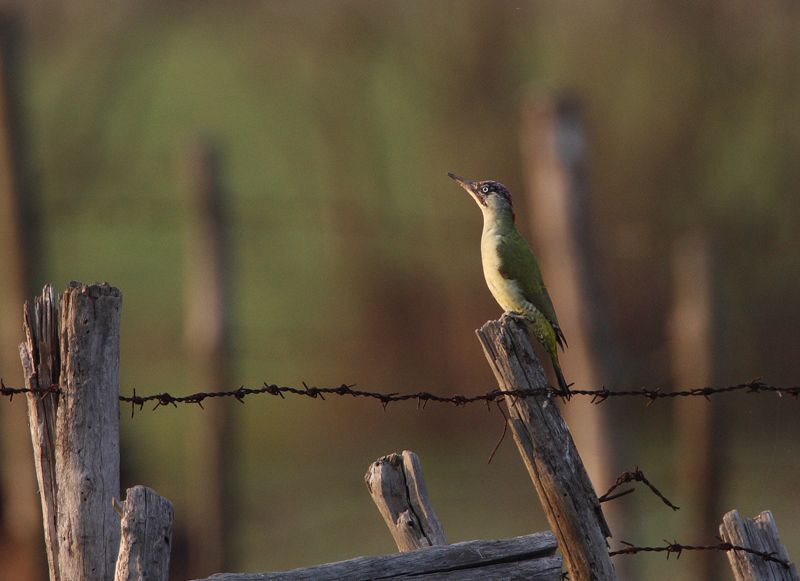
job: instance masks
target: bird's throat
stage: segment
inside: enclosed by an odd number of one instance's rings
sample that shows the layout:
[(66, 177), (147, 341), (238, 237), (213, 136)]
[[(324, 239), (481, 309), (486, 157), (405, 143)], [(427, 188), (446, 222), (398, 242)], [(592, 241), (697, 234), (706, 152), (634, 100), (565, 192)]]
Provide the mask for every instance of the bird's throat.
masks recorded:
[(490, 205), (482, 208), (484, 224), (483, 231), (484, 236), (504, 236), (511, 232), (515, 227), (514, 213), (510, 206), (504, 206)]

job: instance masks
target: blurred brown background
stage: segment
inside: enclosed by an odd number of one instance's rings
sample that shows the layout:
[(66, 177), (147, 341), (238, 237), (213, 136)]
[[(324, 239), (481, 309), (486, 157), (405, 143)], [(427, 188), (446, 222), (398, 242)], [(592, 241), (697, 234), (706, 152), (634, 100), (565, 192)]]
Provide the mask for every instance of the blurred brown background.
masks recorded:
[[(3, 9), (2, 246), (2, 377), (7, 385), (21, 384), (16, 345), (21, 339), (21, 301), (49, 282), (107, 280), (124, 291), (122, 391), (187, 393), (271, 382), (286, 385), (355, 383), (368, 390), (477, 394), (495, 386), (472, 330), (500, 313), (484, 285), (479, 260), (480, 212), (445, 173), (502, 180), (514, 194), (520, 226), (542, 253), (551, 238), (537, 230), (536, 168), (525, 146), (524, 104), (567, 92), (579, 106), (587, 143), (588, 214), (577, 228), (592, 251), (591, 262), (618, 365), (598, 380), (612, 388), (723, 385), (762, 376), (772, 384), (796, 385), (800, 376), (800, 195), (800, 5), (784, 1), (425, 2), (172, 2), (4, 1)], [(191, 532), (204, 508), (196, 493), (212, 486), (199, 468), (209, 456), (201, 434), (213, 418), (226, 433), (221, 466), (230, 489), (224, 566), (231, 571), (276, 570), (395, 550), (362, 482), (363, 472), (377, 456), (407, 448), (421, 455), (432, 496), (450, 541), (511, 536), (547, 527), (536, 497), (510, 438), (490, 465), (485, 462), (502, 430), (501, 416), (482, 407), (391, 405), (355, 400), (316, 401), (262, 397), (195, 408), (144, 410), (131, 420), (123, 409), (123, 486), (151, 485), (177, 506), (173, 577), (212, 574), (192, 555)], [(771, 508), (791, 556), (800, 554), (798, 402), (764, 395), (736, 395), (693, 401), (688, 413), (668, 402), (616, 401), (602, 405), (615, 471), (637, 465), (683, 510), (674, 514), (643, 490), (623, 499), (625, 523), (616, 543), (713, 542), (721, 512), (698, 519), (705, 501), (749, 515)], [(22, 571), (36, 580), (44, 556), (22, 399), (0, 402), (3, 440), (0, 487), (0, 571)], [(228, 233), (217, 268), (224, 276), (229, 320), (192, 324), (184, 317), (218, 300), (197, 278), (194, 264), (215, 251), (203, 246), (202, 207), (195, 193), (211, 190)], [(664, 564), (662, 556), (616, 557), (630, 578), (691, 578), (702, 557), (688, 554)], [(714, 451), (710, 481), (686, 473), (681, 451), (700, 434)], [(222, 325), (227, 349), (223, 364), (199, 369), (197, 337)], [(544, 271), (560, 318), (567, 291)], [(230, 380), (227, 385), (205, 385), (216, 372)], [(602, 493), (614, 479), (594, 484)], [(15, 192), (21, 208), (6, 201)]]

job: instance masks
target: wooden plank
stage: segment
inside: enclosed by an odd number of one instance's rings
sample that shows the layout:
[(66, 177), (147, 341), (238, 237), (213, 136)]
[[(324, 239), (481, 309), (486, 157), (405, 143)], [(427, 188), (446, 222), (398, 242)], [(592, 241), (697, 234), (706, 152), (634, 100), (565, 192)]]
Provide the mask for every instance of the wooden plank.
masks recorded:
[(21, 346), (21, 356), (26, 377), (26, 385), (44, 387), (57, 384), (61, 392), (60, 396), (29, 396), (29, 414), (37, 472), (40, 483), (51, 576), (52, 580), (112, 579), (120, 538), (120, 525), (111, 503), (119, 494), (119, 335), (121, 291), (106, 284), (87, 286), (73, 282), (63, 294), (57, 313), (52, 288), (47, 286), (42, 297), (26, 309), (26, 343)]
[(115, 581), (167, 581), (169, 577), (169, 565), (172, 529), (174, 514), (172, 503), (159, 495), (153, 490), (144, 486), (136, 486), (126, 490), (126, 499), (121, 508), (122, 514), (121, 524), (122, 536), (116, 566)]
[[(561, 568), (563, 560), (559, 557), (551, 556), (529, 561), (519, 561), (508, 563), (502, 563), (474, 568), (425, 574), (424, 581), (447, 580), (470, 581), (493, 580), (546, 581), (559, 581), (563, 580)], [(393, 578), (397, 579), (421, 579), (417, 574)]]
[[(489, 578), (482, 574), (490, 566), (502, 564), (509, 565), (513, 564), (528, 568), (527, 578), (555, 581), (561, 578), (561, 558), (554, 555), (556, 545), (554, 536), (549, 531), (507, 539), (470, 541), (377, 557), (362, 557), (313, 567), (281, 572), (259, 573), (223, 573), (210, 576), (204, 581), (263, 581), (268, 580), (285, 581), (312, 580), (316, 581), (384, 579), (400, 579), (425, 575), (448, 574), (450, 578), (466, 579)], [(499, 578), (510, 578), (503, 574)]]
[(400, 551), (405, 552), (421, 548), (447, 544), (442, 526), (429, 499), (420, 461), (416, 453), (406, 450), (399, 454), (395, 453), (382, 457), (371, 464), (365, 476), (365, 481), (372, 497), (387, 525)]
[[(777, 526), (771, 511), (764, 511), (752, 519), (742, 518), (737, 510), (732, 510), (724, 515), (719, 530), (723, 540), (732, 544), (774, 554), (776, 558), (790, 562), (788, 552), (779, 537)], [(727, 551), (727, 556), (736, 581), (800, 581), (796, 566), (793, 562), (788, 569), (779, 563), (767, 561), (756, 555), (739, 551)]]
[[(506, 398), (509, 413), (509, 423), (520, 453), (535, 487), (551, 527), (555, 533), (571, 579), (575, 581), (616, 579), (616, 574), (608, 553), (606, 538), (611, 536), (595, 492), (587, 475), (568, 428), (551, 396)], [(546, 375), (532, 347), (524, 325), (504, 314), (500, 321), (489, 321), (476, 332), (502, 391), (548, 387)]]

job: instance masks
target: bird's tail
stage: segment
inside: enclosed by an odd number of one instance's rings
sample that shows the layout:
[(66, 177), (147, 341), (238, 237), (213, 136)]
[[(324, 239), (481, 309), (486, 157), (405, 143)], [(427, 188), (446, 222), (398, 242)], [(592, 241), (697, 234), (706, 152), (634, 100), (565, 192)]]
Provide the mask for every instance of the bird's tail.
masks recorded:
[(553, 365), (561, 392), (561, 396), (568, 400), (569, 400), (571, 396), (571, 392), (562, 372), (560, 365), (554, 361), (554, 365)]

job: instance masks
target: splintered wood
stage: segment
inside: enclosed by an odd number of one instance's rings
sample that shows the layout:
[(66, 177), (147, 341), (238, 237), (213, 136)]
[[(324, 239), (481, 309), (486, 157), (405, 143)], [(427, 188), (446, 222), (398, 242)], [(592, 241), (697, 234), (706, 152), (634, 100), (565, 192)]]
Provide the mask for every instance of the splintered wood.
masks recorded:
[(119, 332), (121, 291), (106, 284), (87, 286), (71, 282), (58, 304), (52, 286), (47, 286), (33, 304), (25, 304), (25, 342), (19, 347), (27, 387), (45, 389), (57, 386), (60, 393), (28, 394), (29, 419), (38, 481), (43, 510), (44, 526), (51, 580), (109, 579), (113, 576), (120, 538), (120, 521), (112, 506), (112, 499), (119, 496)]
[[(776, 523), (770, 511), (764, 511), (752, 519), (743, 518), (737, 510), (731, 510), (723, 516), (723, 521), (719, 528), (720, 535), (725, 542), (767, 553), (773, 553), (776, 558), (786, 562), (790, 561), (787, 550), (780, 540)], [(800, 581), (796, 565), (792, 563), (788, 569), (780, 563), (768, 561), (759, 556), (747, 552), (731, 550), (726, 553), (736, 581)]]
[(385, 521), (400, 551), (404, 552), (426, 547), (447, 544), (441, 524), (429, 500), (420, 462), (416, 454), (410, 451), (403, 451), (402, 454), (390, 454), (379, 459), (371, 464), (365, 476), (365, 481), (372, 497)]
[(159, 495), (153, 490), (144, 486), (136, 486), (126, 490), (126, 499), (121, 508), (122, 538), (116, 565), (115, 581), (167, 581), (169, 577), (169, 567), (172, 525), (174, 516), (172, 503)]

